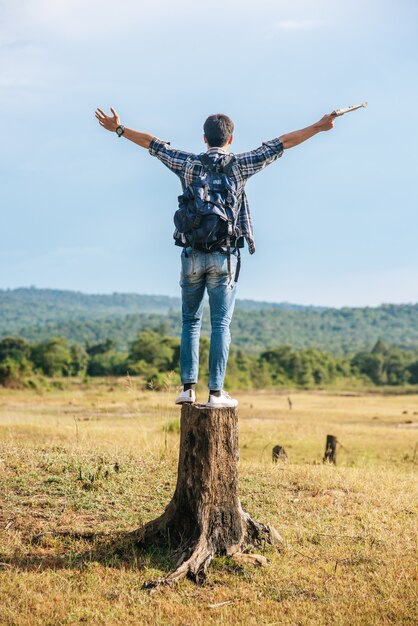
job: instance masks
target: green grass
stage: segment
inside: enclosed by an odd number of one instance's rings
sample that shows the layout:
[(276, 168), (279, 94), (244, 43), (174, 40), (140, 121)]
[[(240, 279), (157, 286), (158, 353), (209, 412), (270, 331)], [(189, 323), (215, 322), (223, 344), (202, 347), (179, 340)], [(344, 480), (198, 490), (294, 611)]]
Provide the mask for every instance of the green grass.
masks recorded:
[[(60, 624), (125, 625), (133, 624), (182, 625), (194, 623), (248, 625), (415, 624), (416, 578), (416, 458), (418, 395), (358, 395), (323, 392), (291, 392), (293, 410), (288, 410), (287, 392), (240, 394), (240, 489), (242, 502), (255, 519), (275, 525), (286, 541), (285, 553), (265, 551), (270, 566), (261, 569), (238, 565), (226, 557), (217, 557), (210, 567), (206, 584), (200, 588), (185, 580), (176, 587), (150, 595), (140, 589), (144, 582), (166, 574), (171, 568), (170, 549), (155, 548), (139, 551), (123, 535), (159, 514), (168, 502), (176, 484), (179, 409), (172, 404), (173, 394), (141, 391), (133, 381), (102, 380), (93, 384), (75, 382), (64, 389), (45, 392), (0, 390), (0, 624), (39, 626)], [(327, 433), (336, 434), (345, 449), (339, 448), (337, 467), (321, 464)], [(271, 464), (271, 448), (278, 443), (285, 446), (289, 459), (287, 463)]]

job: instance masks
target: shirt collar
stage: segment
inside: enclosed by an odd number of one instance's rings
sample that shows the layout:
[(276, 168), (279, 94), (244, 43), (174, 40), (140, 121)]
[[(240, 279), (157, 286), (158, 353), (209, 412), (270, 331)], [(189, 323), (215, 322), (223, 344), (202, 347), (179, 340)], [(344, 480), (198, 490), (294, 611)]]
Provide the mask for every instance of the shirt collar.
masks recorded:
[(227, 154), (227, 150), (223, 149), (225, 148), (217, 147), (210, 147), (207, 151), (207, 153), (214, 153), (219, 152), (223, 154)]

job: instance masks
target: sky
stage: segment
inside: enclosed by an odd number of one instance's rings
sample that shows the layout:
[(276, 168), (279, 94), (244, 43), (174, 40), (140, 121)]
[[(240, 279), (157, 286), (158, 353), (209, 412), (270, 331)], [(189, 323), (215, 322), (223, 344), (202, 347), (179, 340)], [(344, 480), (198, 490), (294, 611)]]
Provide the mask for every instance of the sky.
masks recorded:
[(239, 298), (331, 306), (367, 306), (418, 301), (418, 199), (416, 146), (418, 141), (418, 2), (414, 0), (322, 0), (194, 1), (145, 0), (0, 0), (0, 284), (1, 289), (31, 286), (97, 293), (127, 292), (179, 295), (180, 249), (173, 244), (173, 216), (181, 190), (179, 179), (144, 149), (101, 128), (94, 117), (94, 109), (115, 107), (124, 125), (170, 141), (174, 147), (197, 153), (204, 151), (202, 124), (208, 115), (222, 111), (235, 121), (233, 153), (254, 149), (264, 141), (311, 124), (333, 109), (368, 101), (368, 107), (336, 120), (335, 128), (285, 152), (281, 158), (249, 181), (246, 187), (254, 222), (257, 252), (251, 256), (245, 251), (237, 293)]

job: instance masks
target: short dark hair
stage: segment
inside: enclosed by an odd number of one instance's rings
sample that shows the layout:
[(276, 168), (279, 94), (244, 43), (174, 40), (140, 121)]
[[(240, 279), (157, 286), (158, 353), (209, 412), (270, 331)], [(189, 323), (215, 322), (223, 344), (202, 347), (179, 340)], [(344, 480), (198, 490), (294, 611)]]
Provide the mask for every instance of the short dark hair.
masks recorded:
[(234, 125), (231, 119), (226, 115), (220, 113), (209, 116), (204, 123), (204, 132), (208, 143), (210, 147), (217, 147), (225, 145), (231, 137), (234, 130)]

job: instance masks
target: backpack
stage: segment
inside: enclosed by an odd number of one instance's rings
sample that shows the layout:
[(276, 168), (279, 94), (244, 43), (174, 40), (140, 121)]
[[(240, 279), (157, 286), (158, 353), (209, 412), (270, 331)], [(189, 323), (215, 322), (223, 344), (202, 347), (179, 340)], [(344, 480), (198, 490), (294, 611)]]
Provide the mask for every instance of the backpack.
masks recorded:
[(228, 155), (214, 163), (207, 154), (200, 154), (199, 158), (202, 164), (203, 172), (194, 182), (185, 189), (182, 195), (178, 197), (179, 206), (174, 216), (174, 223), (177, 230), (182, 237), (175, 240), (178, 245), (209, 251), (217, 250), (224, 244), (229, 251), (230, 244), (235, 242), (241, 234), (237, 226), (238, 206), (236, 184), (229, 176), (236, 159), (234, 155)]

